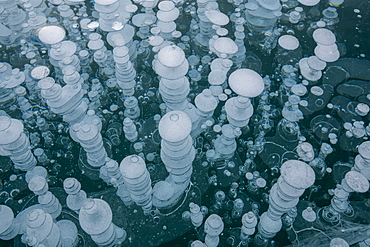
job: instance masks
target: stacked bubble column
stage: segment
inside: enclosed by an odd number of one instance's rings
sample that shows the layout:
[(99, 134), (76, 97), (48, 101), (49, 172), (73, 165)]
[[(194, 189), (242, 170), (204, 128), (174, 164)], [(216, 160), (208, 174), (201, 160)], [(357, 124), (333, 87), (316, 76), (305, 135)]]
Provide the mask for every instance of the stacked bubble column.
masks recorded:
[(85, 151), (86, 153), (87, 161), (89, 165), (95, 168), (99, 168), (105, 164), (107, 156), (107, 153), (104, 147), (103, 142), (102, 136), (97, 126), (89, 124), (79, 125), (81, 124), (76, 124), (72, 126), (72, 127), (76, 134), (78, 141)]
[(100, 168), (100, 176), (107, 184), (112, 185), (117, 189), (116, 193), (127, 206), (131, 205), (133, 203), (126, 185), (124, 183), (123, 177), (120, 171), (119, 164), (115, 160), (107, 158), (105, 165)]
[(219, 236), (222, 232), (224, 228), (224, 224), (221, 217), (220, 216), (216, 214), (211, 214), (206, 220), (204, 224), (204, 232), (206, 233), (205, 240), (205, 245), (208, 247), (215, 247), (219, 246)]
[(201, 226), (203, 222), (204, 216), (201, 211), (201, 210), (200, 206), (192, 202), (189, 205), (190, 215), (190, 219), (193, 226), (197, 228)]
[(348, 171), (345, 175), (341, 182), (334, 190), (334, 196), (331, 200), (331, 204), (328, 206), (323, 208), (322, 212), (322, 216), (325, 221), (335, 223), (339, 221), (341, 214), (350, 215), (354, 214), (354, 210), (349, 202), (349, 197), (351, 192), (363, 193), (367, 192), (369, 188), (369, 183), (365, 176), (360, 173), (356, 171)]
[[(80, 72), (81, 68), (80, 61), (79, 57), (77, 55), (74, 55), (63, 58), (61, 61), (57, 62), (59, 63), (59, 67), (63, 70), (66, 66), (73, 66), (77, 72)], [(63, 73), (64, 75), (64, 72)]]
[(119, 22), (120, 20), (120, 11), (119, 13), (120, 1), (118, 0), (108, 1), (100, 0), (96, 0), (94, 4), (94, 7), (97, 12), (99, 12), (99, 28), (103, 30), (108, 32), (111, 31), (115, 31), (114, 26), (115, 22)]
[(159, 85), (159, 91), (163, 100), (166, 104), (167, 108), (167, 112), (170, 111), (177, 110), (184, 111), (191, 119), (194, 132), (197, 126), (195, 123), (200, 119), (196, 112), (195, 106), (189, 102), (187, 98), (190, 91), (189, 81), (185, 76), (188, 70), (189, 64), (182, 49), (175, 45), (171, 45), (163, 48), (159, 51), (156, 58), (153, 62), (153, 67), (156, 73), (161, 77)]
[(21, 96), (26, 94), (24, 87), (20, 86), (25, 81), (26, 77), (25, 72), (21, 71), (17, 68), (13, 69), (9, 64), (3, 63), (1, 67), (0, 78), (1, 85), (0, 90), (3, 94), (0, 98), (0, 100), (4, 104), (0, 107), (7, 112), (14, 111), (16, 108), (15, 101), (17, 101), (19, 108), (22, 112), (22, 116), (24, 116), (26, 120), (32, 116), (31, 112), (29, 111), (30, 105), (27, 99)]
[(233, 63), (230, 59), (226, 58), (215, 58), (211, 63), (211, 71), (208, 75), (209, 89), (211, 91), (212, 95), (217, 97), (223, 93), (223, 91), (226, 87), (227, 74), (231, 68), (233, 64)]
[(88, 48), (93, 51), (93, 59), (99, 66), (99, 75), (103, 77), (107, 77), (109, 78), (113, 77), (115, 71), (113, 65), (112, 52), (106, 48), (104, 41), (102, 40), (102, 36), (98, 33), (92, 33), (88, 35), (88, 39), (89, 37)]
[(63, 116), (63, 120), (67, 122), (72, 125), (79, 122), (83, 120), (86, 115), (86, 111), (87, 107), (83, 103), (82, 99), (84, 94), (81, 83), (71, 84), (73, 85), (67, 84), (63, 88), (58, 84), (56, 84), (54, 79), (50, 77), (46, 77), (38, 82), (38, 85), (41, 90), (41, 94), (50, 108), (54, 113), (59, 114)]
[[(190, 134), (192, 128), (192, 124), (189, 116), (185, 113), (181, 111), (171, 111), (164, 115), (161, 119), (158, 127), (159, 133), (162, 139), (161, 144), (161, 151), (160, 156), (169, 174), (165, 181), (161, 181), (154, 186), (153, 203), (155, 206), (165, 208), (175, 204), (190, 183), (191, 175), (193, 170), (192, 163), (195, 157), (195, 150), (192, 144), (193, 142), (192, 138)], [(166, 200), (159, 195), (161, 195), (162, 191), (166, 191)]]
[[(87, 89), (88, 85), (84, 83), (84, 80), (73, 65), (69, 65), (63, 68), (63, 75), (64, 73), (63, 79), (66, 84), (67, 85), (63, 87), (63, 91), (66, 86), (69, 86), (75, 89), (79, 89), (81, 94), (85, 94)], [(71, 113), (63, 115), (63, 120), (71, 124), (77, 123), (82, 121), (86, 116), (89, 101), (86, 99), (83, 99), (76, 101), (76, 105), (73, 107), (73, 111)]]
[[(201, 46), (202, 51), (207, 51), (208, 49), (208, 45), (209, 41), (214, 34), (216, 30), (212, 29), (212, 22), (206, 17), (205, 12), (207, 10), (214, 9), (215, 6), (218, 6), (216, 1), (210, 0), (197, 0), (197, 12), (199, 20), (199, 33), (196, 35), (195, 40), (197, 44)], [(208, 8), (207, 7), (208, 4), (210, 4)]]
[[(77, 50), (77, 47), (75, 43), (71, 41), (64, 41), (53, 44), (52, 44), (51, 48), (49, 51), (50, 60), (51, 64), (59, 69), (60, 63), (64, 58), (73, 56)], [(59, 76), (60, 74), (61, 70), (57, 70)], [(51, 35), (50, 33), (47, 35)]]
[(81, 189), (81, 185), (79, 181), (77, 179), (73, 178), (66, 178), (63, 182), (63, 187), (66, 193), (68, 194), (66, 199), (66, 203), (69, 209), (70, 209), (78, 213), (87, 197), (87, 195), (85, 191)]
[(117, 79), (117, 84), (122, 90), (124, 96), (132, 96), (135, 92), (136, 80), (135, 82), (136, 75), (136, 71), (133, 66), (132, 62), (130, 60), (129, 51), (128, 47), (123, 44), (127, 43), (122, 39), (115, 41), (116, 46), (113, 50), (113, 56), (115, 63), (115, 75)]
[(156, 15), (158, 20), (157, 25), (159, 27), (160, 31), (159, 35), (164, 38), (164, 39), (169, 40), (173, 39), (175, 37), (173, 35), (176, 29), (176, 24), (174, 21), (178, 18), (179, 14), (179, 10), (172, 1), (163, 1), (158, 4), (159, 9)]
[(136, 141), (138, 137), (138, 133), (136, 127), (136, 126), (132, 120), (130, 118), (126, 117), (123, 122), (123, 131), (125, 135), (125, 138), (131, 142), (135, 142)]
[(93, 241), (99, 246), (111, 246), (120, 245), (125, 239), (127, 235), (126, 231), (112, 223), (112, 211), (108, 203), (103, 200), (99, 199), (87, 199), (80, 210), (79, 215), (79, 222), (81, 227), (86, 233), (90, 235)]
[(121, 161), (120, 168), (121, 173), (125, 184), (126, 185), (132, 199), (138, 206), (141, 206), (145, 214), (149, 213), (152, 207), (152, 191), (150, 175), (146, 167), (145, 161), (139, 156), (135, 155), (130, 155), (125, 158)]
[(30, 149), (30, 143), (28, 138), (24, 132), (24, 127), (21, 121), (11, 118), (7, 116), (0, 116), (0, 154), (4, 156), (8, 156), (14, 164), (15, 168), (23, 171), (27, 171), (33, 168), (37, 163), (36, 159), (32, 153)]
[(162, 139), (161, 144), (161, 158), (166, 167), (167, 171), (169, 172), (172, 179), (175, 183), (181, 183), (189, 184), (192, 171), (192, 162), (194, 158), (194, 148), (192, 145), (193, 141), (190, 135), (191, 124), (189, 116), (185, 113), (180, 111), (171, 111), (162, 117), (158, 126), (160, 135)]
[(44, 13), (40, 12), (37, 12), (37, 10), (35, 10), (31, 2), (27, 1), (24, 1), (23, 3), (23, 7), (26, 11), (28, 15), (28, 19), (27, 23), (27, 25), (33, 29), (41, 28), (40, 27), (45, 25), (47, 21), (47, 19)]
[(159, 91), (163, 100), (166, 104), (168, 111), (177, 110), (185, 110), (188, 105), (187, 96), (190, 90), (189, 81), (185, 76), (188, 70), (188, 62), (186, 58), (183, 50), (177, 46), (171, 45), (163, 48), (159, 51), (156, 58), (153, 63), (154, 70), (161, 77), (159, 85)]
[(212, 60), (211, 67), (211, 71), (208, 76), (208, 80), (210, 84), (210, 89), (215, 96), (219, 96), (223, 93), (223, 89), (225, 89), (227, 85), (226, 83), (227, 75), (228, 70), (230, 69), (233, 63), (230, 59), (238, 50), (238, 48), (235, 42), (229, 38), (223, 37), (214, 36), (209, 43), (209, 49), (219, 57), (213, 61)]
[(246, 55), (245, 56), (246, 51), (245, 42), (244, 43), (245, 35), (245, 30), (244, 25), (246, 22), (246, 20), (244, 18), (240, 17), (236, 19), (234, 29), (235, 27), (234, 37), (235, 35), (235, 42), (238, 48), (238, 50), (231, 59), (232, 59), (237, 68), (241, 68), (242, 67), (242, 63), (245, 61)]
[(12, 66), (8, 63), (3, 62), (5, 63), (0, 63), (0, 81), (2, 82), (0, 88), (0, 109), (9, 109), (9, 107), (15, 103), (15, 94), (13, 89), (5, 87), (8, 84), (4, 84), (3, 81), (4, 81), (12, 75)]
[(210, 20), (213, 24), (213, 28), (216, 30), (217, 35), (212, 36), (212, 37), (209, 41), (209, 50), (218, 56), (211, 64), (211, 71), (208, 76), (208, 81), (211, 86), (209, 87), (213, 95), (218, 97), (222, 94), (224, 89), (227, 87), (226, 80), (227, 77), (226, 74), (233, 64), (230, 59), (233, 55), (237, 53), (238, 47), (235, 42), (231, 39), (227, 37), (219, 37), (227, 35), (227, 29), (220, 27), (229, 23), (229, 17), (221, 12), (216, 10), (208, 10), (204, 13)]
[(44, 44), (51, 45), (51, 48), (47, 51), (50, 58), (50, 62), (55, 68), (57, 77), (62, 77), (62, 72), (63, 66), (62, 59), (73, 56), (77, 50), (77, 45), (73, 42), (68, 40), (66, 41), (62, 41), (65, 37), (65, 31), (63, 27), (57, 26), (45, 26), (40, 28), (38, 34), (39, 38)]
[(248, 125), (250, 117), (252, 116), (254, 111), (253, 106), (250, 99), (256, 97), (262, 93), (264, 89), (264, 82), (261, 76), (256, 72), (252, 70), (248, 69), (239, 69), (230, 74), (228, 82), (230, 87), (239, 96), (231, 98), (226, 101), (225, 108), (227, 114), (227, 118), (229, 122), (232, 126), (242, 128)]
[(215, 148), (215, 155), (212, 159), (231, 159), (234, 155), (235, 151), (237, 147), (236, 139), (235, 138), (241, 135), (241, 132), (239, 128), (233, 128), (230, 124), (226, 124), (222, 126), (222, 134), (215, 139), (213, 143)]
[(130, 97), (126, 97), (124, 101), (124, 107), (126, 108), (124, 111), (124, 115), (125, 117), (133, 120), (138, 118), (140, 115), (140, 108), (138, 103), (138, 99), (134, 96), (128, 96)]
[(214, 111), (218, 105), (218, 100), (212, 95), (212, 91), (208, 89), (205, 89), (195, 97), (194, 102), (197, 109), (197, 113), (200, 117), (198, 126), (196, 127), (199, 128), (204, 123), (208, 120), (212, 120), (213, 115)]
[(255, 214), (251, 211), (248, 211), (250, 212), (244, 214), (242, 217), (242, 224), (240, 238), (242, 243), (241, 246), (245, 245), (246, 246), (247, 246), (249, 242), (251, 237), (255, 232), (255, 228), (257, 225), (257, 218)]
[(313, 37), (317, 45), (314, 50), (315, 55), (321, 60), (325, 62), (334, 62), (339, 59), (340, 55), (337, 44), (336, 43), (336, 38), (334, 33), (328, 29), (324, 28), (317, 28), (313, 33)]
[(308, 188), (314, 184), (315, 176), (313, 169), (307, 164), (301, 161), (295, 160), (288, 160), (282, 164), (280, 169), (281, 175), (271, 189), (269, 197), (269, 206), (268, 211), (263, 213), (258, 224), (258, 233), (255, 237), (255, 242), (260, 246), (265, 246), (267, 239), (274, 237), (276, 233), (280, 231), (282, 224), (281, 216), (297, 205), (299, 198), (304, 192)]
[(8, 240), (13, 239), (16, 235), (20, 233), (20, 225), (16, 223), (15, 219), (14, 218), (14, 214), (11, 208), (5, 205), (0, 205), (0, 223), (1, 221), (0, 228), (0, 239), (4, 240)]
[(324, 70), (326, 66), (326, 62), (325, 62), (321, 60), (316, 56), (311, 56), (307, 58), (303, 58), (299, 60), (299, 66), (301, 75), (306, 79), (310, 81), (318, 81), (322, 76), (322, 70)]
[(265, 32), (273, 30), (276, 25), (278, 19), (281, 15), (281, 9), (282, 7), (279, 0), (271, 0), (266, 3), (266, 1), (260, 0), (249, 0), (247, 4), (245, 4), (246, 9), (245, 10), (245, 14), (247, 26), (249, 30), (253, 35), (252, 37), (256, 36), (252, 42), (257, 46), (265, 37)]
[(27, 93), (26, 88), (22, 86), (18, 86), (14, 91), (17, 95), (17, 103), (22, 113), (22, 117), (24, 120), (28, 120), (29, 119), (33, 116), (32, 107), (32, 106), (27, 97), (26, 98)]
[(17, 6), (17, 2), (16, 1), (8, 0), (1, 0), (0, 2), (0, 6), (4, 8), (4, 9), (9, 15), (7, 18), (8, 27), (12, 30), (15, 31), (21, 31), (23, 22), (26, 20), (27, 16), (25, 12), (20, 8)]
[(84, 85), (84, 80), (79, 73), (80, 68), (79, 63), (78, 57), (74, 55), (74, 56), (77, 59), (74, 63), (73, 58), (73, 57), (68, 57), (62, 60), (63, 62), (63, 70), (62, 68), (63, 76), (63, 81), (67, 84), (73, 85), (78, 84)]
[(370, 141), (366, 141), (362, 143), (361, 143), (358, 149), (359, 154), (355, 156), (355, 164), (352, 170), (357, 171), (364, 175), (367, 179), (368, 180), (370, 180)]
[[(117, 46), (116, 42), (119, 40), (123, 40), (125, 42), (121, 44), (119, 44), (120, 46), (125, 45), (129, 50), (130, 61), (134, 63), (136, 62), (137, 55), (138, 51), (137, 49), (138, 41), (134, 39), (135, 32), (135, 28), (133, 26), (126, 24), (124, 28), (120, 30), (112, 32), (109, 32), (106, 37), (107, 41), (113, 48)], [(131, 5), (135, 7), (137, 6), (133, 5)]]
[(38, 201), (42, 207), (42, 208), (45, 212), (49, 214), (55, 219), (59, 216), (62, 210), (62, 207), (59, 201), (55, 196), (55, 195), (48, 190), (49, 188), (48, 184), (45, 177), (37, 175), (30, 179), (28, 184), (28, 188), (38, 196)]
[(313, 33), (313, 38), (317, 45), (314, 50), (315, 56), (311, 56), (307, 58), (302, 58), (299, 62), (300, 72), (306, 79), (311, 81), (315, 81), (319, 80), (322, 76), (322, 72), (325, 68), (327, 62), (334, 62), (339, 59), (340, 55), (338, 48), (336, 44), (336, 38), (334, 33), (328, 29), (324, 28), (317, 28)]
[(22, 241), (26, 243), (31, 246), (39, 246), (41, 245), (53, 247), (61, 246), (61, 232), (59, 228), (53, 220), (52, 216), (41, 209), (35, 209), (27, 216), (26, 226), (27, 224), (26, 233), (22, 237)]

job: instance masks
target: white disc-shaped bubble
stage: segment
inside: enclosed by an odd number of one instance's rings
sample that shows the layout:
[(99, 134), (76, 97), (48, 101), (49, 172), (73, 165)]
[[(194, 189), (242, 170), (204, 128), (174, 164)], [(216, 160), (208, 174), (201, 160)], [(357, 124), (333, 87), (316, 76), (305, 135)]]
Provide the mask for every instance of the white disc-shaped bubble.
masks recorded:
[[(327, 62), (334, 62), (339, 59), (340, 55), (339, 51), (337, 50), (333, 51), (332, 46), (329, 46), (317, 45), (314, 50), (315, 55), (321, 60)], [(335, 43), (334, 45), (336, 46)]]
[(290, 50), (294, 50), (298, 48), (299, 46), (299, 41), (295, 36), (289, 35), (283, 35), (278, 39), (278, 43), (283, 49)]
[(38, 36), (41, 42), (45, 43), (43, 44), (48, 44), (50, 45), (55, 44), (60, 42), (65, 38), (66, 34), (65, 29), (59, 26), (53, 25), (49, 25), (51, 26), (45, 26), (39, 29), (38, 32)]
[(326, 62), (321, 60), (316, 56), (310, 56), (307, 61), (308, 65), (311, 69), (318, 70), (322, 71), (321, 70), (325, 69), (326, 65)]
[(216, 10), (208, 10), (210, 11), (205, 11), (205, 14), (208, 19), (214, 24), (221, 26), (226, 25), (229, 23), (229, 17), (221, 12)]
[(181, 65), (184, 61), (185, 57), (185, 54), (183, 50), (177, 46), (173, 45), (172, 45), (162, 48), (158, 53), (158, 59), (160, 63), (167, 67), (177, 67)]
[(336, 42), (336, 38), (333, 32), (328, 29), (324, 28), (317, 28), (313, 33), (313, 37), (316, 43), (323, 45), (331, 45), (335, 43)]
[(361, 193), (367, 192), (369, 189), (369, 183), (365, 176), (360, 173), (356, 171), (350, 171), (346, 173), (345, 177), (345, 181), (346, 183), (353, 191)]
[(261, 94), (264, 89), (264, 82), (261, 76), (256, 72), (250, 69), (239, 69), (230, 74), (228, 81), (230, 87), (233, 91), (239, 95), (246, 97), (251, 98), (255, 97)]
[(315, 181), (315, 173), (313, 169), (307, 164), (304, 162), (297, 160), (289, 160), (285, 162), (284, 162), (281, 167), (280, 169), (281, 173), (281, 178), (289, 185), (294, 188), (302, 190), (302, 189), (306, 189), (313, 185)]
[(319, 3), (321, 1), (319, 0), (299, 0), (297, 1), (303, 5), (308, 6), (313, 6)]
[(187, 114), (182, 111), (171, 111), (164, 115), (161, 119), (158, 128), (160, 136), (165, 140), (171, 142), (178, 142), (184, 140), (190, 134), (192, 127), (192, 123), (190, 118)]
[(220, 53), (229, 55), (234, 54), (238, 51), (238, 47), (235, 42), (231, 39), (226, 37), (222, 37), (215, 40), (213, 45), (215, 50)]

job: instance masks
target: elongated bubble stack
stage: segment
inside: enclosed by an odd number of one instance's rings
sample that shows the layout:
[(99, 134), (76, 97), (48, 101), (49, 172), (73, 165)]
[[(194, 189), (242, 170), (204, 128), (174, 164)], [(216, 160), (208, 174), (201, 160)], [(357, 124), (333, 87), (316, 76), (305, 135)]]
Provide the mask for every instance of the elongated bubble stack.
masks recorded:
[(189, 79), (185, 76), (188, 70), (189, 63), (185, 56), (184, 52), (179, 46), (171, 45), (163, 48), (158, 52), (157, 57), (153, 62), (153, 67), (155, 71), (161, 78), (159, 84), (159, 91), (167, 107), (167, 112), (170, 111), (177, 110), (184, 111), (191, 119), (194, 132), (195, 130), (197, 121), (199, 121), (199, 117), (196, 113), (196, 109), (194, 105), (190, 103), (187, 98), (190, 91)]
[(89, 164), (93, 167), (100, 167), (104, 165), (107, 157), (106, 151), (103, 145), (103, 142), (101, 134), (96, 126), (87, 124), (82, 125), (78, 124), (74, 124), (72, 128), (77, 132), (76, 136), (79, 142), (86, 152), (87, 160)]
[(31, 211), (27, 218), (26, 225), (27, 223), (26, 234), (24, 235), (26, 238), (26, 242), (30, 245), (35, 242), (41, 245), (42, 244), (45, 246), (55, 247), (59, 246), (60, 238), (61, 235), (60, 230), (50, 215), (51, 214), (46, 213), (41, 209), (35, 209)]
[(138, 134), (136, 127), (134, 123), (130, 118), (126, 117), (123, 122), (123, 131), (125, 135), (125, 138), (131, 142), (135, 142), (137, 140)]
[[(188, 115), (181, 111), (171, 111), (164, 115), (161, 119), (158, 127), (159, 133), (162, 139), (161, 144), (161, 159), (170, 175), (167, 179), (156, 184), (153, 189), (154, 192), (153, 197), (153, 204), (158, 207), (165, 208), (177, 202), (188, 185), (189, 185), (191, 176), (193, 170), (192, 163), (195, 157), (195, 150), (192, 144), (192, 138), (190, 134), (192, 127), (191, 121)], [(161, 196), (163, 191), (167, 191), (165, 199)]]
[(112, 221), (112, 211), (108, 203), (103, 200), (99, 199), (86, 199), (80, 211), (79, 216), (79, 222), (83, 230), (90, 235), (93, 241), (99, 246), (109, 246), (118, 245), (122, 243), (125, 239), (127, 234), (125, 230), (116, 226)]
[(139, 156), (135, 155), (130, 155), (125, 158), (121, 161), (120, 168), (121, 173), (125, 184), (126, 185), (132, 199), (137, 205), (142, 207), (145, 213), (151, 210), (152, 204), (152, 192), (151, 181), (149, 173), (146, 167), (145, 161)]
[(311, 56), (307, 58), (303, 58), (299, 61), (299, 65), (300, 71), (304, 78), (310, 81), (315, 81), (319, 80), (322, 76), (322, 70), (324, 70), (326, 66), (326, 62), (320, 59), (316, 56)]
[(250, 98), (254, 98), (261, 94), (264, 89), (264, 82), (261, 76), (256, 72), (252, 70), (248, 69), (239, 69), (230, 74), (229, 79), (229, 85), (232, 90), (240, 96), (231, 98), (227, 101), (225, 105), (225, 109), (227, 114), (227, 118), (230, 124), (236, 127), (240, 128), (245, 127), (248, 123), (250, 118), (253, 114), (253, 107), (251, 103)]
[(86, 102), (82, 101), (83, 91), (81, 83), (77, 83), (73, 85), (68, 84), (62, 87), (58, 84), (56, 84), (54, 79), (50, 77), (46, 77), (38, 82), (38, 85), (41, 90), (41, 95), (46, 101), (48, 105), (54, 113), (62, 115), (64, 120), (70, 124), (74, 124), (79, 122), (83, 120), (86, 115), (87, 106)]
[(176, 29), (176, 24), (174, 21), (178, 18), (179, 14), (179, 10), (172, 1), (161, 1), (158, 5), (159, 10), (158, 10), (157, 14), (158, 22), (157, 24), (160, 30), (161, 31), (159, 35), (163, 37), (164, 39), (171, 40), (173, 37), (173, 33)]
[(213, 143), (215, 148), (216, 154), (214, 158), (215, 159), (221, 158), (226, 159), (230, 159), (232, 158), (237, 147), (237, 144), (235, 138), (241, 134), (240, 129), (238, 128), (234, 129), (230, 124), (226, 124), (222, 126), (222, 135), (219, 136)]
[(36, 159), (30, 150), (30, 143), (27, 137), (24, 132), (24, 127), (21, 121), (11, 118), (7, 116), (0, 116), (0, 154), (4, 156), (9, 156), (13, 162), (16, 169), (19, 169), (25, 171), (29, 170), (36, 166)]
[(115, 42), (116, 46), (113, 50), (113, 56), (115, 63), (115, 74), (117, 79), (117, 83), (122, 90), (124, 96), (132, 96), (136, 90), (134, 90), (136, 83), (135, 79), (136, 77), (136, 72), (130, 60), (129, 51), (128, 47), (124, 45), (127, 42), (122, 38), (120, 39), (116, 39)]
[(355, 164), (352, 170), (357, 171), (361, 173), (369, 180), (370, 180), (370, 141), (366, 141), (362, 143), (361, 144), (358, 148), (358, 151), (360, 153), (356, 156), (355, 160)]
[(215, 30), (211, 28), (213, 23), (209, 20), (205, 14), (205, 11), (215, 9), (216, 5), (217, 7), (217, 3), (213, 0), (197, 0), (197, 5), (198, 7), (197, 12), (199, 19), (199, 28), (200, 32), (196, 35), (196, 40), (197, 44), (201, 46), (201, 47), (204, 52), (209, 49), (208, 48), (208, 43), (211, 37), (215, 34)]
[(212, 94), (211, 90), (207, 89), (204, 89), (203, 91), (196, 96), (194, 101), (197, 108), (200, 114), (200, 115), (203, 119), (203, 120), (211, 118), (213, 115), (214, 111), (216, 108), (218, 104), (218, 100)]
[(189, 183), (192, 170), (192, 162), (194, 158), (194, 148), (192, 145), (192, 139), (190, 135), (191, 127), (191, 122), (189, 117), (186, 113), (179, 111), (171, 111), (162, 117), (159, 124), (159, 132), (162, 138), (161, 147), (161, 158), (166, 167), (167, 171), (169, 172), (172, 179), (175, 183)]
[(158, 52), (157, 59), (154, 60), (153, 66), (155, 71), (161, 78), (159, 86), (159, 91), (161, 95), (169, 110), (185, 110), (188, 104), (187, 97), (190, 90), (189, 83), (188, 79), (185, 76), (188, 70), (188, 62), (186, 58), (183, 50), (177, 46), (171, 45), (163, 48)]
[(28, 184), (28, 188), (38, 196), (38, 201), (43, 211), (51, 215), (53, 219), (55, 219), (61, 214), (62, 208), (62, 207), (59, 201), (52, 192), (49, 191), (49, 187), (47, 181), (45, 177), (36, 175), (30, 179)]
[(68, 195), (66, 201), (68, 208), (69, 208), (74, 211), (78, 212), (81, 208), (84, 202), (87, 198), (86, 192), (83, 190), (81, 190), (81, 185), (79, 181), (77, 179), (73, 178), (66, 178), (63, 183), (63, 187), (66, 192)]
[(233, 63), (230, 59), (226, 58), (215, 58), (211, 63), (211, 67), (210, 65), (211, 70), (209, 74), (208, 75), (209, 89), (214, 96), (218, 96), (223, 93), (223, 90), (225, 86), (227, 79), (227, 75), (228, 71), (232, 68)]
[(345, 175), (340, 184), (337, 184), (337, 186), (334, 190), (334, 195), (329, 206), (324, 207), (321, 213), (324, 220), (328, 222), (333, 223), (339, 222), (341, 215), (353, 210), (348, 200), (351, 193), (355, 192), (358, 193), (366, 193), (369, 189), (369, 182), (364, 175), (359, 172), (355, 171), (348, 171)]
[(324, 28), (317, 28), (313, 33), (313, 37), (317, 45), (314, 50), (315, 55), (321, 60), (325, 62), (333, 62), (339, 59), (340, 55), (337, 44), (336, 43), (336, 38), (333, 32), (328, 29)]
[(20, 229), (19, 230), (20, 225), (19, 224), (15, 224), (14, 218), (14, 214), (11, 208), (5, 205), (0, 205), (0, 219), (1, 223), (0, 228), (0, 239), (5, 240), (9, 240), (13, 238), (19, 233)]
[(268, 211), (262, 214), (258, 227), (258, 234), (264, 238), (268, 239), (274, 237), (277, 232), (281, 229), (282, 225), (281, 216), (295, 206), (299, 202), (299, 198), (304, 192), (308, 188), (315, 182), (315, 174), (312, 168), (307, 164), (301, 161), (295, 160), (288, 160), (282, 164), (280, 170), (282, 175), (278, 178), (278, 182), (274, 184), (270, 192), (269, 201), (269, 206)]
[(204, 230), (206, 234), (205, 241), (206, 246), (209, 247), (215, 247), (219, 246), (219, 236), (222, 232), (224, 228), (224, 224), (221, 217), (220, 216), (216, 214), (211, 214), (206, 220), (204, 226)]
[(111, 0), (107, 1), (101, 0), (96, 0), (94, 6), (96, 11), (98, 11), (100, 15), (99, 22), (99, 26), (102, 30), (107, 31), (113, 31), (118, 30), (122, 28), (124, 23), (121, 22), (119, 7), (120, 7), (120, 1), (118, 0)]
[(61, 75), (61, 70), (60, 65), (63, 65), (62, 60), (68, 57), (73, 56), (77, 49), (77, 45), (73, 42), (68, 40), (64, 40), (66, 33), (65, 29), (63, 27), (55, 25), (50, 25), (42, 27), (38, 30), (37, 34), (39, 39), (45, 44), (51, 46), (48, 52), (50, 59), (51, 64), (55, 66), (57, 71), (58, 75)]
[(256, 34), (260, 34), (266, 31), (272, 30), (275, 26), (279, 16), (281, 15), (281, 9), (282, 7), (279, 0), (249, 0), (246, 4), (245, 14), (248, 28), (252, 33)]
[(257, 225), (257, 218), (255, 214), (251, 211), (248, 211), (250, 212), (244, 214), (242, 217), (242, 224), (241, 235), (240, 237), (243, 244), (248, 244), (249, 237), (254, 234), (256, 225)]

